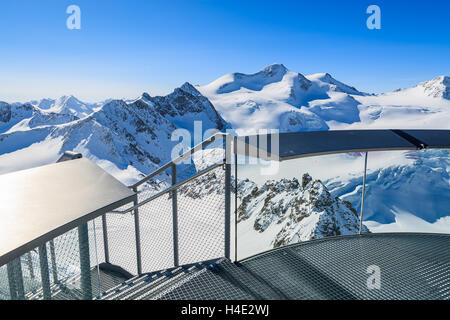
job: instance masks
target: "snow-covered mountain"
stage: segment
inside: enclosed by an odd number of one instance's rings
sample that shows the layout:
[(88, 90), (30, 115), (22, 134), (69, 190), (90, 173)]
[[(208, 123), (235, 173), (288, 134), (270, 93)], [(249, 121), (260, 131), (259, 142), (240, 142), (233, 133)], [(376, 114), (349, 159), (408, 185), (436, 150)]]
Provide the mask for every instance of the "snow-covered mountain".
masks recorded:
[(238, 73), (228, 74), (203, 87), (196, 88), (211, 101), (226, 121), (230, 123), (233, 128), (243, 132), (248, 128), (279, 128), (285, 131), (314, 130), (327, 130), (328, 127), (323, 119), (301, 106), (308, 101), (320, 97), (325, 97), (322, 91), (312, 86), (311, 82), (302, 75), (297, 73), (288, 71), (283, 65), (277, 64), (266, 67), (257, 73), (249, 75)]
[(445, 99), (450, 100), (450, 77), (444, 76), (440, 76), (428, 81), (422, 82), (413, 89), (423, 92), (427, 96), (437, 98), (441, 98)]
[(148, 174), (162, 164), (170, 160), (172, 148), (179, 141), (171, 141), (172, 132), (176, 129), (193, 130), (193, 120), (201, 120), (204, 129), (215, 128), (222, 131), (229, 126), (215, 110), (212, 104), (191, 85), (186, 83), (181, 87), (176, 89), (170, 95), (153, 97), (145, 93), (139, 98), (133, 101), (113, 100), (108, 102), (88, 115), (81, 118), (65, 113), (65, 108), (55, 109), (56, 104), (46, 110), (30, 104), (13, 104), (1, 103), (0, 134), (0, 172), (4, 173), (54, 162), (65, 150), (73, 150), (96, 162), (101, 166), (126, 183), (131, 183), (144, 174)]
[(28, 103), (26, 104), (9, 104), (4, 102), (0, 102), (0, 133), (1, 133), (25, 130), (41, 126), (54, 125), (70, 122), (79, 119), (76, 116), (69, 114), (46, 111), (40, 109)]
[[(238, 208), (239, 254), (243, 257), (265, 250), (303, 241), (331, 236), (355, 234), (359, 231), (359, 220), (358, 215), (351, 203), (332, 195), (324, 184), (319, 180), (314, 180), (309, 174), (304, 173), (300, 182), (295, 178), (290, 179), (268, 180), (263, 185), (258, 185), (247, 179), (239, 182), (239, 192), (240, 204)], [(370, 231), (363, 225), (363, 232)]]
[(50, 112), (69, 115), (73, 115), (79, 118), (85, 117), (93, 112), (100, 105), (95, 103), (86, 103), (79, 100), (72, 95), (68, 96), (63, 96), (57, 99), (50, 99), (46, 98), (38, 101), (31, 101), (28, 103), (41, 110), (44, 110)]
[[(254, 74), (231, 73), (223, 76), (207, 85), (195, 87), (187, 83), (165, 96), (153, 97), (146, 93), (134, 100), (108, 100), (98, 103), (85, 103), (72, 96), (21, 103), (0, 103), (0, 174), (55, 162), (65, 150), (80, 152), (86, 157), (94, 161), (126, 184), (130, 184), (170, 159), (172, 148), (177, 142), (171, 140), (171, 134), (176, 129), (194, 130), (194, 121), (202, 121), (203, 130), (214, 128), (220, 130), (231, 128), (240, 133), (252, 132), (256, 129), (278, 129), (283, 132), (341, 129), (400, 128), (450, 128), (450, 78), (442, 76), (419, 84), (414, 87), (377, 95), (365, 93), (334, 78), (328, 73), (305, 75), (288, 70), (283, 64), (273, 64)], [(292, 175), (286, 180), (271, 178), (277, 181), (258, 183), (258, 190), (267, 190), (252, 196), (251, 200), (259, 204), (247, 213), (241, 210), (240, 227), (247, 226), (248, 234), (263, 239), (261, 243), (268, 246), (328, 235), (355, 231), (355, 215), (352, 208), (359, 208), (361, 176), (345, 179), (328, 167), (329, 175), (325, 181), (311, 180), (307, 188), (295, 182)], [(400, 221), (399, 217), (408, 214), (435, 227), (449, 225), (444, 221), (450, 213), (447, 209), (450, 205), (449, 192), (450, 187), (448, 153), (444, 153), (437, 157), (427, 152), (420, 162), (408, 160), (408, 153), (402, 154), (397, 162), (386, 163), (383, 167), (372, 168), (372, 156), (369, 160), (368, 190), (366, 220), (367, 226), (373, 231)], [(223, 192), (210, 174), (204, 177), (206, 188), (196, 186), (179, 190), (185, 197), (196, 197), (213, 192)], [(433, 198), (434, 207), (415, 205), (405, 195), (416, 198), (425, 195)], [(239, 190), (246, 196), (251, 195), (256, 186), (248, 181)], [(403, 196), (402, 200), (395, 203), (401, 197), (389, 198), (390, 194)], [(269, 210), (261, 211), (266, 200)], [(275, 189), (279, 190), (280, 197), (273, 196)], [(325, 201), (328, 205), (314, 206)]]
[(415, 87), (379, 95), (363, 93), (354, 88), (335, 79), (329, 73), (324, 73), (305, 76), (299, 73), (290, 71), (282, 64), (273, 64), (254, 74), (233, 73), (225, 75), (207, 85), (196, 88), (211, 101), (222, 116), (239, 133), (245, 133), (249, 129), (278, 129), (282, 132), (359, 128), (450, 128), (449, 78), (442, 76), (420, 84)]

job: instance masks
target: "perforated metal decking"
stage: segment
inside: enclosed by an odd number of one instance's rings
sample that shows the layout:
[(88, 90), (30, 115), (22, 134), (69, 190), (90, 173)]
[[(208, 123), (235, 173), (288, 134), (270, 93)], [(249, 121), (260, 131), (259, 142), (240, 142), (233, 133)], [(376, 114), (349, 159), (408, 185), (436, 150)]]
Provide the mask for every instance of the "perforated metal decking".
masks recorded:
[[(216, 265), (201, 271), (191, 278), (167, 291), (160, 299), (450, 299), (450, 235), (426, 234), (366, 234), (368, 235), (338, 237), (312, 241), (278, 249), (254, 257), (235, 265), (226, 260), (220, 260)], [(367, 268), (372, 265), (379, 266), (381, 273), (381, 289), (368, 289), (367, 284), (368, 275)]]

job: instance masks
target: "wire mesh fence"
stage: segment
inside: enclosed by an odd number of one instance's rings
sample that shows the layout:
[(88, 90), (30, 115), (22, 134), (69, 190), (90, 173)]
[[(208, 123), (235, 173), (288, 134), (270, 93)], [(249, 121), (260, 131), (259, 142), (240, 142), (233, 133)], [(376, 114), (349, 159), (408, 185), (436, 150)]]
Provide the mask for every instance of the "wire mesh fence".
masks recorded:
[(223, 167), (217, 167), (216, 169), (188, 183), (178, 190), (178, 213), (179, 235), (179, 244), (180, 264), (186, 264), (220, 257), (224, 256), (225, 236), (225, 172)]
[[(26, 299), (83, 299), (87, 296), (100, 297), (108, 284), (102, 283), (106, 271), (100, 265), (119, 267), (126, 273), (133, 275), (161, 270), (180, 265), (198, 262), (224, 256), (226, 243), (225, 194), (225, 169), (222, 149), (207, 150), (207, 156), (194, 163), (178, 166), (173, 169), (177, 176), (172, 177), (169, 169), (161, 183), (146, 184), (139, 189), (137, 202), (128, 204), (103, 215), (61, 235), (21, 256), (13, 265), (15, 274), (20, 274), (23, 280), (14, 279), (15, 283), (23, 283), (23, 289), (14, 288), (16, 294), (22, 295)], [(11, 295), (9, 284), (11, 269), (5, 265), (0, 267), (0, 299), (19, 298)], [(155, 198), (130, 211), (131, 207), (153, 197)], [(171, 184), (182, 183), (172, 189)], [(87, 290), (86, 279), (89, 281)]]
[(8, 279), (7, 267), (8, 266), (4, 265), (0, 267), (0, 300), (8, 300), (11, 298), (10, 295)]
[(137, 274), (137, 265), (135, 226), (134, 216), (132, 213), (122, 214), (117, 214), (112, 213), (106, 214), (108, 241), (109, 255), (110, 263), (121, 267), (132, 274)]
[[(109, 259), (110, 264), (118, 266), (132, 274), (152, 272), (172, 267), (181, 264), (186, 264), (223, 256), (225, 243), (225, 172), (223, 166), (213, 165), (219, 159), (223, 160), (223, 150), (210, 150), (206, 162), (183, 165), (176, 169), (176, 179), (166, 177), (162, 180), (165, 185), (169, 179), (173, 183), (182, 182), (181, 186), (171, 190), (169, 185), (162, 189), (158, 183), (153, 183), (142, 186), (138, 193), (138, 204), (155, 197), (150, 201), (143, 204), (131, 211), (127, 212), (133, 204), (126, 205), (106, 215), (106, 224)], [(99, 253), (100, 259), (104, 258), (103, 241)], [(207, 168), (207, 173), (200, 173)], [(196, 174), (200, 175), (192, 178)]]
[(142, 265), (143, 272), (150, 272), (174, 266), (173, 216), (172, 198), (170, 193), (167, 193), (139, 208), (139, 214), (141, 231)]
[[(84, 299), (81, 270), (80, 237), (79, 229), (75, 228), (33, 249), (16, 259), (11, 261), (6, 265), (0, 266), (0, 299), (24, 299), (28, 300), (51, 299), (55, 300), (68, 299)], [(87, 222), (88, 237), (85, 249), (89, 258), (87, 264), (91, 291), (94, 296), (99, 295), (101, 288), (98, 265), (104, 260), (101, 226), (98, 218)]]

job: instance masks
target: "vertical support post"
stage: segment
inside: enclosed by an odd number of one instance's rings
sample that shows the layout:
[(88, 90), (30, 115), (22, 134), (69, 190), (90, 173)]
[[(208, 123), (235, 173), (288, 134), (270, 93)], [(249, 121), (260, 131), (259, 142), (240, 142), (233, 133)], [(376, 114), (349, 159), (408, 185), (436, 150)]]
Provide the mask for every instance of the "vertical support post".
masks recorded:
[(110, 263), (109, 251), (108, 240), (107, 226), (106, 213), (102, 215), (102, 221), (103, 237), (104, 247), (105, 261), (106, 263)]
[(83, 300), (92, 300), (93, 296), (92, 295), (92, 285), (91, 278), (90, 261), (89, 242), (88, 227), (87, 223), (84, 223), (78, 227), (79, 248), (80, 256), (80, 263), (81, 283), (81, 287)]
[[(141, 250), (140, 231), (139, 210), (137, 207), (134, 211), (135, 234), (136, 242), (136, 249), (137, 269), (138, 275), (142, 275), (142, 259)], [(137, 193), (133, 203), (135, 207), (138, 203)], [(133, 190), (136, 194), (137, 192), (137, 188), (135, 187), (134, 186)]]
[[(177, 195), (177, 190), (173, 190), (172, 193), (172, 200), (173, 222), (173, 239), (174, 261), (174, 266), (179, 266), (179, 251), (178, 228), (178, 218)], [(172, 185), (175, 185), (177, 182), (177, 170), (176, 165), (174, 162), (171, 167)]]
[(28, 268), (30, 275), (31, 279), (34, 279), (35, 277), (33, 265), (31, 251), (27, 253), (27, 262)]
[(17, 294), (17, 298), (20, 300), (25, 300), (25, 292), (24, 287), (22, 270), (20, 257), (13, 261), (15, 265), (15, 277)]
[(52, 265), (52, 271), (54, 283), (58, 283), (57, 266), (56, 261), (56, 257), (54, 241), (53, 239), (49, 242), (50, 248), (50, 253)]
[(92, 220), (93, 233), (94, 237), (95, 255), (95, 262), (97, 274), (98, 295), (97, 297), (99, 297), (101, 296), (102, 288), (102, 283), (100, 273), (99, 261), (98, 256), (97, 243), (97, 239), (96, 234), (97, 232), (95, 224), (95, 219)]
[(359, 234), (362, 234), (363, 218), (364, 203), (365, 199), (365, 194), (366, 180), (367, 164), (368, 152), (365, 152), (364, 172), (363, 177), (363, 186), (361, 203), (361, 207), (360, 222)]
[(224, 242), (225, 246), (224, 251), (225, 258), (230, 259), (230, 238), (231, 234), (230, 230), (231, 220), (231, 158), (231, 140), (228, 134), (225, 138), (225, 157), (224, 161), (225, 169), (225, 227), (224, 233), (225, 237)]
[(7, 265), (8, 282), (10, 293), (10, 300), (25, 300), (25, 294), (24, 287), (22, 270), (20, 257), (10, 261)]
[(16, 282), (15, 278), (15, 274), (14, 261), (12, 261), (7, 264), (7, 266), (8, 282), (10, 294), (10, 300), (16, 300), (18, 299), (17, 294)]
[(47, 253), (46, 243), (45, 243), (38, 247), (40, 266), (43, 295), (43, 299), (46, 300), (51, 300), (52, 296), (51, 297), (50, 280)]
[(238, 233), (237, 235), (238, 229), (237, 231), (238, 225), (238, 219), (237, 215), (238, 205), (238, 162), (237, 143), (237, 139), (235, 136), (234, 141), (234, 153), (235, 173), (234, 181), (235, 183), (235, 234), (235, 262), (239, 261), (238, 260)]

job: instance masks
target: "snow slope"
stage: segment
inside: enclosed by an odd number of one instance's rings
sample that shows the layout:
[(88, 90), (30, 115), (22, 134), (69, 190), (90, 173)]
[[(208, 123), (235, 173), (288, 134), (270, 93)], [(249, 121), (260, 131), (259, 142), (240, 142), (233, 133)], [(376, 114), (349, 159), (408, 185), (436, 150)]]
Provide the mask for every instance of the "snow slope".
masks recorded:
[(248, 128), (258, 129), (263, 128), (279, 128), (284, 131), (319, 130), (327, 130), (328, 126), (319, 116), (302, 107), (307, 101), (320, 97), (329, 97), (312, 85), (312, 83), (301, 74), (289, 71), (282, 65), (276, 64), (267, 67), (255, 74), (249, 75), (238, 73), (228, 74), (205, 86), (196, 88), (209, 99), (227, 122), (240, 133), (245, 133)]
[(441, 128), (445, 129), (450, 127), (450, 84), (449, 77), (441, 76), (429, 81), (424, 82), (412, 88), (404, 89), (389, 93), (377, 95), (364, 93), (335, 79), (329, 73), (322, 73), (306, 76), (289, 70), (281, 64), (273, 64), (254, 74), (233, 73), (225, 75), (207, 85), (197, 87), (202, 94), (209, 98), (221, 115), (240, 133), (248, 132), (248, 128), (259, 129), (278, 129), (282, 132), (288, 132), (335, 129), (402, 128)]

